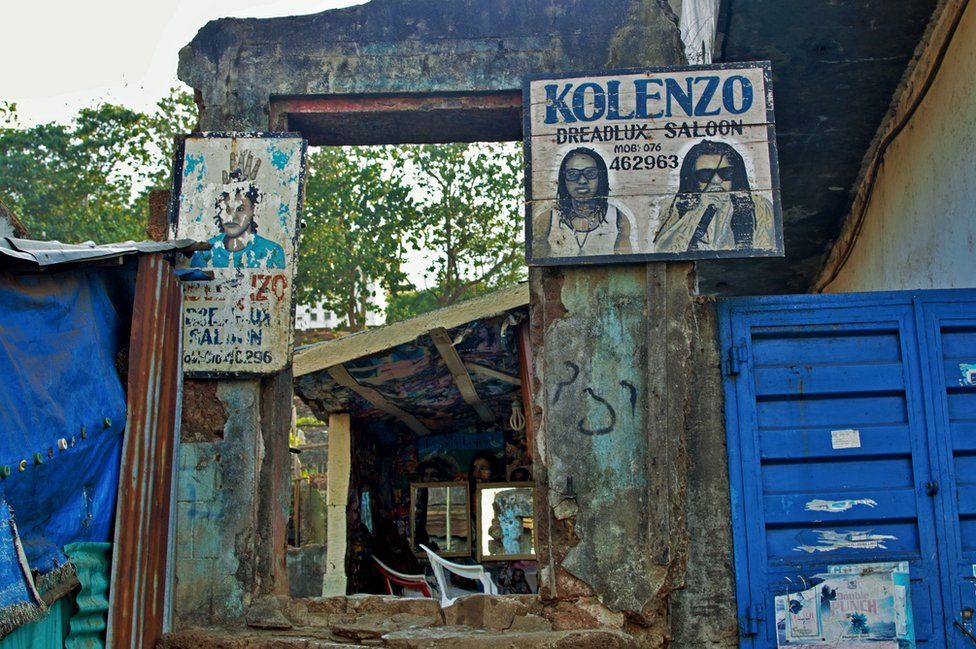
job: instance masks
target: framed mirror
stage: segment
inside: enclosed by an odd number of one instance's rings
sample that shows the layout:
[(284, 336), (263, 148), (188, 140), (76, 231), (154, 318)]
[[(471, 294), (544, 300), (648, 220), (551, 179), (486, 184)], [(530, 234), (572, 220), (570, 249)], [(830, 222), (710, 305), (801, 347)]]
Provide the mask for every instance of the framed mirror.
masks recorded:
[(411, 483), (411, 515), (410, 519), (412, 546), (415, 553), (421, 556), (426, 556), (419, 544), (424, 544), (443, 557), (460, 556), (468, 556), (471, 552), (471, 523), (468, 483), (442, 483)]
[(477, 515), (478, 561), (502, 561), (536, 559), (536, 550), (534, 528), (534, 482), (508, 482), (506, 483), (482, 483), (477, 486), (476, 503)]

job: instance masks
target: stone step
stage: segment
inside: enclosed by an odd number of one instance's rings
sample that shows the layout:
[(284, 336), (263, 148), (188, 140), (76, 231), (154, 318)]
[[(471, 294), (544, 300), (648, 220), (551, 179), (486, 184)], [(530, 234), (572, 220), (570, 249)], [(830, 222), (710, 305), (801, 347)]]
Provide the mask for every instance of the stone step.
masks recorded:
[(225, 630), (190, 630), (166, 634), (156, 645), (156, 649), (349, 649), (357, 644), (320, 637), (316, 637), (299, 633), (293, 635), (280, 632), (237, 632)]
[(427, 629), (398, 631), (383, 636), (383, 646), (392, 649), (635, 649), (639, 647), (634, 638), (618, 631), (608, 630), (583, 630), (569, 631), (495, 632), (460, 626), (447, 626)]
[(365, 595), (333, 598), (268, 599), (251, 606), (247, 630), (201, 629), (169, 634), (157, 645), (158, 649), (185, 649), (204, 647), (219, 649), (336, 649), (354, 646), (371, 646), (398, 649), (626, 649), (639, 646), (633, 638), (620, 631), (623, 620), (616, 620), (616, 628), (605, 621), (581, 615), (582, 609), (573, 608), (568, 611), (547, 610), (537, 596), (497, 596), (475, 595), (461, 598), (448, 608), (441, 609), (437, 600)]
[[(315, 637), (298, 629), (285, 632), (232, 632), (224, 630), (200, 630), (184, 631), (168, 634), (156, 645), (157, 649), (349, 649), (354, 646), (371, 646), (392, 649), (637, 649), (638, 645), (634, 638), (613, 630), (539, 631), (492, 631), (461, 626), (438, 627), (405, 629), (391, 632), (379, 637), (373, 636), (344, 641), (340, 638)], [(320, 633), (325, 630), (303, 630)]]

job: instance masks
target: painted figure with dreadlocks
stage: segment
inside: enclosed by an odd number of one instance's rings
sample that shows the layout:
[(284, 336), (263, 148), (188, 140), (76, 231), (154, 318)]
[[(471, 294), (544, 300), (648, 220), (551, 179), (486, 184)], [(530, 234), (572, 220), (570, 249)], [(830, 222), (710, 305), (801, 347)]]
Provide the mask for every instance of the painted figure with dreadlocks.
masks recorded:
[(680, 252), (702, 250), (768, 250), (774, 248), (774, 213), (771, 203), (762, 196), (751, 192), (745, 164), (741, 155), (728, 143), (703, 140), (689, 149), (680, 167), (678, 192), (671, 201), (665, 217), (653, 240), (654, 252)]
[(238, 156), (231, 152), (230, 170), (223, 171), (223, 190), (214, 200), (214, 222), (221, 232), (207, 241), (213, 246), (210, 250), (195, 252), (190, 263), (191, 267), (202, 268), (285, 268), (284, 250), (281, 245), (259, 235), (255, 212), (261, 201), (263, 195), (254, 183), (261, 162), (250, 151)]
[(580, 147), (567, 152), (563, 159), (558, 174), (557, 198), (554, 207), (547, 207), (548, 227), (540, 232), (545, 232), (545, 241), (549, 249), (548, 257), (570, 257), (632, 253), (635, 247), (634, 217), (628, 208), (608, 196), (610, 191), (607, 164), (596, 151), (585, 147)]

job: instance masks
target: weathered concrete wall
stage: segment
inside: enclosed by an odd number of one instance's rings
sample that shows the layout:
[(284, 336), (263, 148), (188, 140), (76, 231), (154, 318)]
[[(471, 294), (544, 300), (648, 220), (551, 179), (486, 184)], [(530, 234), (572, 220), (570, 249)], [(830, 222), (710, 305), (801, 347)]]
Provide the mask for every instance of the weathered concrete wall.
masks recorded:
[(255, 539), (257, 531), (257, 502), (255, 488), (259, 478), (260, 450), (260, 381), (256, 380), (220, 381), (214, 394), (218, 402), (210, 404), (208, 410), (217, 418), (226, 410), (222, 439), (208, 442), (181, 439), (178, 474), (176, 531), (176, 595), (174, 599), (174, 624), (178, 629), (215, 624), (240, 625), (252, 598), (255, 562)]
[[(827, 292), (976, 287), (973, 260), (976, 255), (976, 173), (976, 96), (972, 80), (976, 78), (976, 7), (970, 6), (964, 12), (929, 91), (906, 126), (890, 144), (883, 159), (850, 255), (835, 279), (824, 288)], [(937, 59), (948, 25), (941, 25), (931, 32), (929, 43), (897, 102), (888, 124), (882, 126), (882, 135), (905, 117)], [(949, 23), (961, 3), (954, 0), (946, 3), (942, 22)], [(867, 182), (862, 182), (850, 221), (860, 212)], [(853, 235), (849, 223), (841, 238), (842, 247)], [(825, 269), (829, 274), (839, 262), (835, 252)]]
[(287, 565), (290, 595), (294, 597), (318, 597), (322, 596), (324, 572), (327, 548), (325, 544), (310, 544), (298, 548), (288, 547), (287, 552)]
[(543, 600), (566, 617), (576, 616), (580, 625), (621, 626), (650, 646), (714, 649), (738, 647), (732, 552), (731, 517), (719, 350), (714, 302), (693, 297), (693, 274), (689, 264), (651, 264), (647, 266), (533, 270), (531, 327), (535, 359), (536, 421), (540, 422), (536, 445), (536, 478), (542, 485), (537, 505), (541, 552)]
[(174, 627), (183, 628), (211, 625), (241, 626), (245, 623), (273, 627), (281, 622), (276, 599), (289, 595), (286, 562), (286, 525), (289, 502), (289, 469), (288, 434), (291, 418), (291, 373), (287, 371), (266, 378), (231, 381), (188, 381), (181, 437), (177, 492)]
[(543, 377), (542, 391), (536, 396), (543, 405), (542, 420), (536, 439), (546, 444), (543, 460), (548, 475), (549, 507), (556, 509), (554, 527), (559, 528), (568, 543), (554, 543), (543, 581), (552, 597), (567, 594), (597, 594), (613, 610), (643, 611), (658, 591), (658, 577), (651, 577), (653, 558), (647, 544), (650, 524), (648, 502), (649, 485), (646, 398), (646, 377), (644, 275), (642, 266), (547, 273), (539, 292), (547, 295), (540, 300), (544, 315), (541, 354), (537, 354), (538, 375)]
[(686, 504), (689, 539), (685, 588), (672, 594), (671, 617), (672, 647), (684, 649), (731, 649), (739, 646), (733, 565), (730, 495), (726, 438), (724, 423), (722, 382), (715, 305), (711, 300), (699, 299), (695, 306), (691, 337), (692, 343), (690, 405), (686, 424), (687, 474)]
[(360, 95), (365, 94), (474, 92), (521, 89), (522, 76), (529, 72), (596, 69), (683, 61), (676, 16), (666, 0), (375, 0), (364, 5), (307, 16), (272, 19), (225, 19), (208, 23), (180, 53), (179, 77), (197, 90), (202, 109), (201, 127), (206, 130), (269, 128), (269, 101), (272, 96)]

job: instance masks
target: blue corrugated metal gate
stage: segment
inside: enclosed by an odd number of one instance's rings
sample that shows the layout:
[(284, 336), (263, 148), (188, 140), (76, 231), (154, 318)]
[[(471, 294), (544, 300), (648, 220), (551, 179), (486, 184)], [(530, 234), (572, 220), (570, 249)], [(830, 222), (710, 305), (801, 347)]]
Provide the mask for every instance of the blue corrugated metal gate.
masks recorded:
[[(776, 647), (773, 596), (803, 588), (803, 580), (835, 564), (909, 560), (917, 641), (924, 647), (976, 648), (960, 627), (974, 630), (963, 610), (976, 608), (976, 365), (976, 291), (935, 291), (931, 292), (801, 296), (728, 300), (720, 303), (738, 604), (742, 647)], [(971, 386), (967, 370), (972, 363)]]

